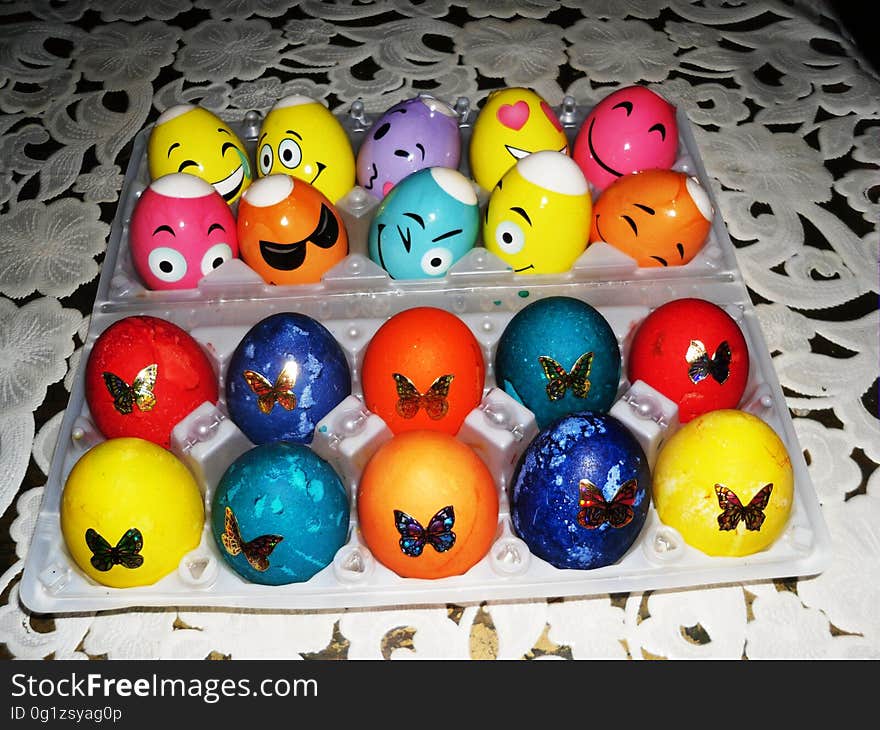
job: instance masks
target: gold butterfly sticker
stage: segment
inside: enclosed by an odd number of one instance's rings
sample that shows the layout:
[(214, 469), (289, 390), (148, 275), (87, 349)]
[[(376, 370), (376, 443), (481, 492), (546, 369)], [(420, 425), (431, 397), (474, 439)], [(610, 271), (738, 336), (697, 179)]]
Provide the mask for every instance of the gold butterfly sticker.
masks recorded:
[(243, 376), (251, 389), (258, 396), (257, 403), (260, 411), (264, 414), (270, 414), (276, 402), (286, 410), (293, 410), (297, 404), (297, 399), (292, 389), (297, 379), (299, 371), (297, 361), (287, 361), (273, 384), (263, 375), (255, 371), (245, 369)]
[(139, 410), (145, 412), (152, 410), (155, 406), (157, 401), (153, 390), (155, 386), (158, 372), (158, 364), (150, 364), (139, 371), (130, 385), (118, 376), (110, 372), (103, 372), (103, 378), (107, 389), (113, 398), (115, 410), (124, 415), (133, 413), (133, 406), (137, 405)]
[(423, 408), (430, 419), (437, 420), (445, 416), (448, 410), (448, 403), (447, 398), (454, 375), (450, 374), (439, 376), (424, 394), (420, 393), (410, 379), (400, 373), (393, 373), (392, 376), (395, 380), (398, 398), (396, 406), (397, 413), (403, 418), (410, 419), (415, 417), (420, 408)]

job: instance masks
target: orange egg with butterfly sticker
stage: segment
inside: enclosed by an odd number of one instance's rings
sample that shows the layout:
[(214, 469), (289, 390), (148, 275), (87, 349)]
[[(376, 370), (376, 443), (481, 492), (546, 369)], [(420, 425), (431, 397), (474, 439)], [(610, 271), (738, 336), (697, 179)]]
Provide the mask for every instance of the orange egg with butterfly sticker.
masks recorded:
[(358, 488), (357, 505), (359, 529), (366, 545), (378, 561), (402, 577), (433, 579), (463, 574), (486, 555), (494, 539), (498, 524), (499, 505), (496, 485), (488, 468), (472, 449), (451, 435), (434, 431), (419, 430), (399, 434), (381, 446), (366, 465)]
[(180, 327), (166, 320), (149, 316), (132, 316), (116, 321), (98, 337), (88, 356), (85, 377), (85, 394), (91, 417), (102, 434), (108, 438), (129, 436), (143, 438), (168, 448), (172, 429), (181, 420), (204, 402), (216, 403), (218, 399), (217, 377), (207, 356), (196, 340)]
[(661, 448), (654, 468), (653, 499), (660, 520), (678, 531), (686, 543), (710, 556), (740, 556), (753, 554), (768, 548), (780, 537), (787, 525), (793, 502), (793, 468), (785, 445), (770, 425), (750, 413), (734, 409), (721, 409), (706, 413), (692, 420), (671, 436)]
[(457, 433), (467, 415), (482, 399), (485, 374), (485, 361), (479, 344), (472, 332), (462, 320), (447, 311), (431, 307), (415, 307), (392, 316), (374, 334), (365, 351), (362, 370), (363, 395), (367, 408), (382, 418), (393, 433), (425, 429), (453, 434)]

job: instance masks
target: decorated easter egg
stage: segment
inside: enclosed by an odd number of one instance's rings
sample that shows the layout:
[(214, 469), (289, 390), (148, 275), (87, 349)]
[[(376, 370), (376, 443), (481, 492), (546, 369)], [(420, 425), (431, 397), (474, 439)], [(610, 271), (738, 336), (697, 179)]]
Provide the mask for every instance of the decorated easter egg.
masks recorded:
[(479, 343), (464, 321), (447, 311), (431, 307), (416, 307), (401, 312), (388, 319), (374, 334), (365, 350), (362, 371), (363, 394), (367, 408), (382, 418), (393, 433), (424, 429), (456, 434), (469, 412), (479, 404), (482, 398), (485, 373), (485, 362)]
[(506, 172), (520, 159), (531, 153), (543, 150), (553, 150), (568, 154), (568, 142), (562, 125), (554, 110), (541, 96), (531, 89), (519, 87), (511, 87), (491, 92), (475, 119), (469, 150), (470, 166), (472, 177), (484, 190), (491, 191)]
[(792, 508), (794, 479), (792, 465), (785, 445), (773, 429), (757, 416), (736, 409), (722, 409), (700, 415), (673, 434), (661, 447), (654, 469), (653, 496), (658, 515), (662, 522), (676, 529), (688, 544), (707, 554), (715, 556), (740, 556), (753, 554), (769, 547), (783, 533)]
[(61, 495), (60, 520), (64, 542), (77, 566), (88, 576), (103, 585), (120, 588), (150, 585), (176, 570), (182, 558), (199, 545), (205, 520), (202, 496), (193, 475), (181, 461), (169, 451), (149, 441), (137, 438), (110, 438), (89, 449), (75, 464), (66, 481)]
[(659, 94), (644, 86), (633, 85), (622, 88), (604, 97), (585, 118), (576, 138), (573, 153), (574, 158), (597, 193), (602, 191), (621, 176), (638, 171), (657, 168), (668, 169), (676, 162), (679, 138), (675, 107)]
[(348, 254), (348, 239), (344, 224), (335, 207), (325, 195), (309, 183), (285, 174), (273, 174), (259, 179), (246, 191), (239, 205), (237, 227), (242, 259), (270, 285), (319, 283), (325, 272), (341, 261)]
[(606, 242), (634, 259), (640, 267), (680, 266), (689, 263), (703, 247), (708, 239), (714, 212), (707, 192), (696, 178), (674, 170), (648, 170), (620, 177), (604, 191), (593, 206), (590, 242)]
[(357, 183), (380, 201), (398, 182), (414, 172), (429, 167), (457, 168), (460, 160), (461, 146), (457, 115), (451, 107), (430, 95), (422, 94), (392, 106), (376, 120), (367, 132), (357, 154)]
[(510, 265), (516, 273), (529, 274), (560, 273), (569, 270), (587, 245), (592, 204), (588, 185), (580, 169), (568, 155), (557, 151), (547, 150), (533, 153), (519, 160), (503, 176), (490, 195), (483, 228), (483, 239), (485, 247)]
[(475, 245), (479, 232), (479, 209), (476, 194), (469, 180), (457, 170), (441, 167), (433, 167), (420, 170), (408, 176), (393, 188), (379, 206), (370, 226), (368, 242), (370, 258), (385, 269), (394, 279), (416, 279), (440, 277)]
[(491, 546), (497, 529), (499, 505), (494, 479), (486, 466), (471, 448), (449, 434), (433, 431), (409, 431), (395, 436), (380, 447), (366, 465), (358, 488), (357, 509), (359, 528), (366, 545), (378, 561), (402, 577), (434, 579), (463, 574), (484, 557)]
[(229, 207), (217, 191), (203, 179), (187, 173), (170, 173), (154, 180), (144, 191), (135, 204), (131, 218), (129, 238), (132, 261), (137, 272), (147, 287), (152, 290), (183, 289), (195, 287), (199, 280), (230, 259), (238, 256), (236, 221)]
[(633, 335), (627, 360), (627, 374), (630, 381), (642, 380), (678, 405), (680, 422), (685, 423), (710, 410), (737, 408), (747, 385), (750, 367), (748, 345), (736, 321), (723, 309), (710, 301), (696, 298), (682, 298), (667, 303), (652, 311), (639, 325)]
[(613, 564), (619, 561), (637, 538), (645, 522), (650, 501), (651, 477), (646, 455), (636, 439), (622, 423), (611, 415), (583, 412), (565, 416), (541, 431), (527, 448), (518, 464), (512, 481), (511, 514), (515, 531), (526, 543), (533, 554), (558, 568), (591, 569)]
[(318, 321), (299, 313), (282, 312), (265, 318), (251, 327), (241, 340), (230, 358), (225, 383), (227, 405), (230, 418), (255, 445), (281, 440), (309, 444), (313, 438), (315, 425), (351, 393), (351, 372), (344, 352), (331, 333)]
[(147, 157), (150, 176), (153, 180), (170, 173), (183, 172), (197, 176), (212, 184), (218, 193), (230, 204), (236, 202), (251, 183), (253, 177), (247, 152), (242, 141), (227, 123), (208, 110), (191, 104), (180, 104), (167, 109), (157, 119), (150, 134), (147, 147)]
[(334, 469), (308, 447), (301, 444), (275, 442), (254, 447), (237, 458), (224, 473), (212, 498), (211, 527), (219, 551), (228, 565), (248, 582), (272, 585), (279, 585), (307, 581), (331, 562), (336, 552), (347, 541), (350, 509), (346, 490)]
[(507, 325), (499, 340), (495, 357), (495, 376), (498, 386), (533, 412), (539, 427), (543, 428), (556, 418), (578, 411), (608, 412), (616, 397), (622, 368), (619, 345), (610, 324), (600, 312), (586, 302), (570, 297), (554, 296), (535, 301), (516, 313)]
[(267, 114), (261, 126), (257, 141), (257, 174), (263, 176), (278, 173), (287, 174), (309, 183), (320, 191), (334, 204), (355, 185), (355, 158), (349, 138), (338, 119), (324, 104), (303, 95), (289, 95), (277, 101)]
[(112, 324), (97, 338), (88, 357), (85, 374), (85, 395), (91, 416), (101, 433), (108, 438), (128, 436), (146, 439), (166, 448), (170, 446), (171, 431), (177, 423), (205, 402), (216, 403), (218, 399), (217, 377), (207, 356), (195, 339), (175, 324), (153, 316), (137, 315), (127, 317)]

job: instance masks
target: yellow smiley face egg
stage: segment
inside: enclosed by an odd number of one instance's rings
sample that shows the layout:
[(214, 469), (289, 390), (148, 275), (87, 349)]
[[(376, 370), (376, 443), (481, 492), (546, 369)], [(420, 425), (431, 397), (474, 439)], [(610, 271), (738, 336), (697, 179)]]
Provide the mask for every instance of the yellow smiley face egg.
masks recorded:
[(472, 177), (483, 189), (490, 191), (509, 169), (528, 154), (543, 150), (552, 150), (569, 154), (568, 142), (562, 124), (552, 107), (539, 94), (528, 88), (513, 87), (491, 92), (474, 123), (469, 149), (469, 158)]
[(592, 203), (587, 180), (573, 159), (561, 152), (548, 150), (533, 153), (519, 160), (502, 178), (492, 191), (487, 205), (483, 233), (484, 247), (508, 264), (517, 274), (544, 274), (561, 273), (569, 270), (586, 247), (588, 241), (592, 209)]
[(688, 422), (662, 446), (655, 465), (653, 480), (653, 499), (660, 520), (678, 531), (688, 544), (711, 556), (743, 556), (759, 552), (771, 546), (784, 531), (792, 508), (794, 479), (792, 465), (784, 444), (774, 430), (760, 418), (740, 410), (723, 409), (708, 412)]
[(107, 440), (91, 448), (77, 461), (66, 480), (61, 499), (60, 520), (64, 542), (75, 563), (87, 576), (104, 585), (119, 588), (150, 585), (176, 570), (183, 556), (199, 545), (205, 520), (203, 500), (198, 485), (189, 469), (169, 451), (144, 439), (124, 437)]
[(257, 170), (259, 177), (282, 172), (310, 183), (334, 203), (351, 190), (355, 183), (355, 156), (347, 134), (342, 125), (329, 109), (319, 102), (303, 95), (292, 95), (279, 100), (268, 113), (261, 127), (257, 142)]
[(151, 180), (173, 173), (187, 173), (203, 179), (210, 183), (230, 205), (237, 201), (252, 181), (251, 167), (246, 149), (242, 141), (227, 123), (206, 109), (190, 104), (181, 104), (170, 108), (161, 114), (155, 123), (148, 140), (147, 151), (148, 164)]

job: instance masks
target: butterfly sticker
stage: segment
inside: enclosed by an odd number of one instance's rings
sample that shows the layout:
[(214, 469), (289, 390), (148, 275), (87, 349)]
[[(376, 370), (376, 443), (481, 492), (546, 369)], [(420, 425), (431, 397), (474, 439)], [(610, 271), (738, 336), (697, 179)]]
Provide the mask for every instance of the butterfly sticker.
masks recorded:
[(759, 531), (765, 519), (764, 509), (767, 507), (772, 490), (774, 484), (768, 483), (758, 491), (745, 508), (736, 494), (727, 487), (720, 484), (715, 484), (715, 490), (718, 500), (719, 506), (723, 511), (717, 518), (720, 531), (736, 530), (740, 520), (744, 521), (747, 530)]
[(264, 572), (270, 567), (268, 558), (274, 549), (284, 538), (279, 535), (268, 534), (257, 537), (247, 542), (242, 539), (237, 520), (231, 508), (226, 505), (225, 510), (224, 531), (221, 535), (221, 541), (228, 554), (235, 556), (243, 553), (250, 565), (257, 571)]
[(731, 359), (731, 350), (727, 341), (722, 341), (716, 350), (714, 356), (710, 358), (707, 353), (704, 343), (699, 340), (691, 340), (687, 350), (685, 358), (689, 366), (688, 374), (692, 382), (696, 384), (711, 375), (719, 384), (723, 384), (728, 378)]
[(398, 415), (405, 419), (410, 419), (415, 417), (420, 408), (424, 408), (428, 417), (433, 420), (438, 420), (445, 416), (448, 410), (448, 403), (447, 398), (454, 375), (449, 374), (438, 377), (423, 395), (421, 394), (409, 378), (399, 373), (393, 373), (392, 376), (395, 380), (398, 398), (396, 409)]
[(258, 396), (257, 405), (261, 412), (268, 415), (272, 410), (276, 402), (288, 411), (293, 410), (297, 404), (296, 395), (291, 391), (298, 377), (299, 368), (296, 361), (291, 360), (286, 362), (276, 379), (274, 385), (264, 376), (255, 371), (249, 370), (243, 371), (243, 376), (251, 389)]
[(577, 398), (584, 398), (588, 395), (591, 385), (589, 378), (593, 359), (593, 352), (587, 352), (580, 356), (569, 373), (556, 360), (547, 356), (539, 356), (538, 360), (548, 381), (546, 388), (547, 394), (551, 401), (555, 401), (564, 397), (566, 391), (569, 387)]
[(115, 565), (121, 565), (126, 568), (131, 569), (139, 568), (144, 562), (144, 558), (139, 554), (143, 547), (143, 538), (141, 532), (135, 528), (128, 529), (113, 548), (98, 532), (89, 527), (85, 534), (86, 543), (93, 554), (90, 560), (92, 566), (98, 571), (107, 572)]
[(419, 522), (409, 515), (399, 510), (394, 510), (395, 527), (402, 536), (398, 542), (403, 553), (411, 557), (417, 557), (421, 555), (426, 544), (430, 544), (438, 552), (444, 552), (452, 548), (455, 543), (456, 536), (452, 529), (455, 519), (453, 506), (449, 505), (438, 511), (429, 522), (427, 528), (423, 528)]
[(155, 386), (158, 372), (158, 365), (154, 363), (146, 366), (137, 373), (131, 385), (115, 374), (106, 371), (102, 374), (107, 389), (113, 398), (114, 408), (123, 415), (131, 414), (135, 403), (140, 411), (146, 412), (152, 410), (157, 402), (153, 390)]
[(587, 529), (595, 529), (606, 523), (615, 528), (622, 528), (631, 522), (634, 517), (633, 505), (637, 494), (637, 479), (631, 479), (624, 483), (610, 501), (606, 501), (601, 490), (587, 479), (581, 479), (579, 483), (579, 510), (577, 517), (578, 524)]

